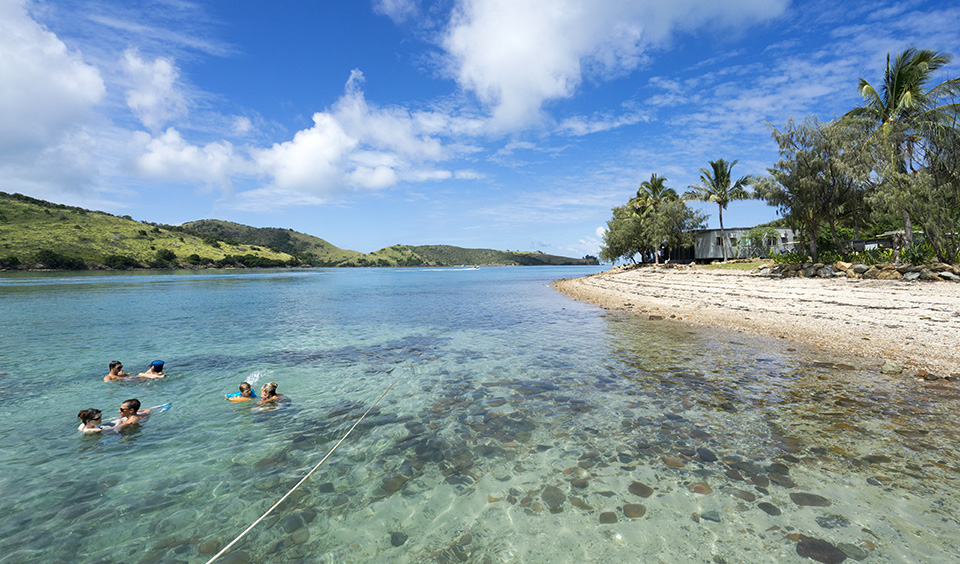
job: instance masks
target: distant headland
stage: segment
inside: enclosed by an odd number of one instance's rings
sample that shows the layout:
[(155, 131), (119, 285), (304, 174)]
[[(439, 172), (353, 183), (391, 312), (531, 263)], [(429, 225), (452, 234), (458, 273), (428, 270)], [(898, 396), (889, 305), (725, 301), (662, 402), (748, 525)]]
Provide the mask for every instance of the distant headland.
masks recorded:
[(0, 270), (100, 270), (314, 267), (495, 266), (598, 265), (597, 257), (572, 258), (537, 252), (463, 248), (449, 245), (395, 245), (370, 253), (342, 249), (318, 237), (283, 228), (257, 228), (225, 221), (205, 219), (176, 226), (137, 221), (129, 217), (48, 202), (22, 195), (0, 192)]

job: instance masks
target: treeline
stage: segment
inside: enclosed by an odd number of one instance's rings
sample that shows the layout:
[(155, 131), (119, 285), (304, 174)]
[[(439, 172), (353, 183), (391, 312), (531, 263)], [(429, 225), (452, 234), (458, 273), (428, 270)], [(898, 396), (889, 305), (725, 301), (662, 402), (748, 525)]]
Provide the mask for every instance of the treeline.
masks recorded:
[(702, 218), (684, 209), (683, 200), (704, 200), (718, 205), (724, 260), (727, 256), (722, 214), (731, 201), (748, 198), (762, 199), (779, 210), (783, 225), (796, 230), (804, 245), (795, 258), (799, 261), (830, 262), (851, 257), (849, 241), (893, 232), (892, 262), (960, 262), (960, 102), (960, 77), (931, 86), (935, 73), (951, 61), (949, 54), (910, 48), (887, 60), (881, 84), (875, 86), (860, 77), (858, 87), (864, 103), (827, 124), (811, 116), (798, 123), (793, 120), (771, 132), (779, 147), (780, 159), (764, 175), (748, 176), (732, 181), (731, 165), (720, 159), (701, 170), (701, 180), (681, 197), (663, 185), (665, 179), (654, 175), (625, 206), (614, 208), (600, 255), (606, 260), (631, 259), (658, 260), (661, 254), (691, 244), (685, 230), (702, 228)]

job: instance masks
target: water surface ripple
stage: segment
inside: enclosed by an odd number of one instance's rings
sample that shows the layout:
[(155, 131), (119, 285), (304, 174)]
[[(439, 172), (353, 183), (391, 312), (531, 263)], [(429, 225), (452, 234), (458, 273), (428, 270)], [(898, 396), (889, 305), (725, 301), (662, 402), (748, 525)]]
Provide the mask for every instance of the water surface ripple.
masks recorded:
[[(0, 275), (0, 420), (0, 540), (0, 564), (47, 562), (203, 563), (263, 513), (310, 469), (393, 379), (398, 384), (317, 475), (219, 562), (798, 562), (954, 562), (960, 553), (956, 414), (960, 398), (955, 389), (881, 376), (875, 365), (772, 339), (637, 318), (572, 301), (549, 288), (550, 280), (594, 272), (583, 267), (549, 268), (395, 269)], [(111, 415), (130, 396), (148, 406), (170, 401), (174, 405), (129, 434), (80, 437), (75, 413), (94, 406)], [(242, 381), (277, 381), (291, 405), (265, 409), (223, 400)], [(101, 382), (110, 359), (136, 372), (158, 358), (166, 361), (167, 379), (115, 384)]]

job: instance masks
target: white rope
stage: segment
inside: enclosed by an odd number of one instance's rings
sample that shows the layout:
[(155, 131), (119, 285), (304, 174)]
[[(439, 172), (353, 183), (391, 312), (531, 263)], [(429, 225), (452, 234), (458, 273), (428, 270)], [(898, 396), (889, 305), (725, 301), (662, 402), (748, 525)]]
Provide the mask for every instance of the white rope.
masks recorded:
[(403, 372), (401, 370), (397, 377), (393, 379), (384, 391), (350, 428), (346, 433), (314, 467), (289, 491), (252, 524), (219, 552), (206, 562), (206, 564), (211, 564), (226, 552), (245, 536), (281, 504), (321, 466), (346, 439), (370, 412), (386, 395), (399, 379)]

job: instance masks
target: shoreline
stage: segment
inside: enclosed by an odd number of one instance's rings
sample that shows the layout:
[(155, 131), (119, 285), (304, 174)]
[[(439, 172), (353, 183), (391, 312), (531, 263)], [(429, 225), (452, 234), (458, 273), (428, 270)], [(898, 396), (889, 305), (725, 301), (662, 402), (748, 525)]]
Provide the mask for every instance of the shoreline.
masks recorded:
[(839, 278), (774, 278), (745, 272), (693, 267), (650, 267), (618, 268), (581, 278), (557, 280), (552, 286), (569, 297), (608, 309), (622, 310), (654, 320), (671, 320), (771, 336), (815, 346), (830, 351), (876, 359), (883, 365), (883, 371), (892, 374), (900, 373), (930, 379), (960, 379), (960, 283), (874, 280)]

